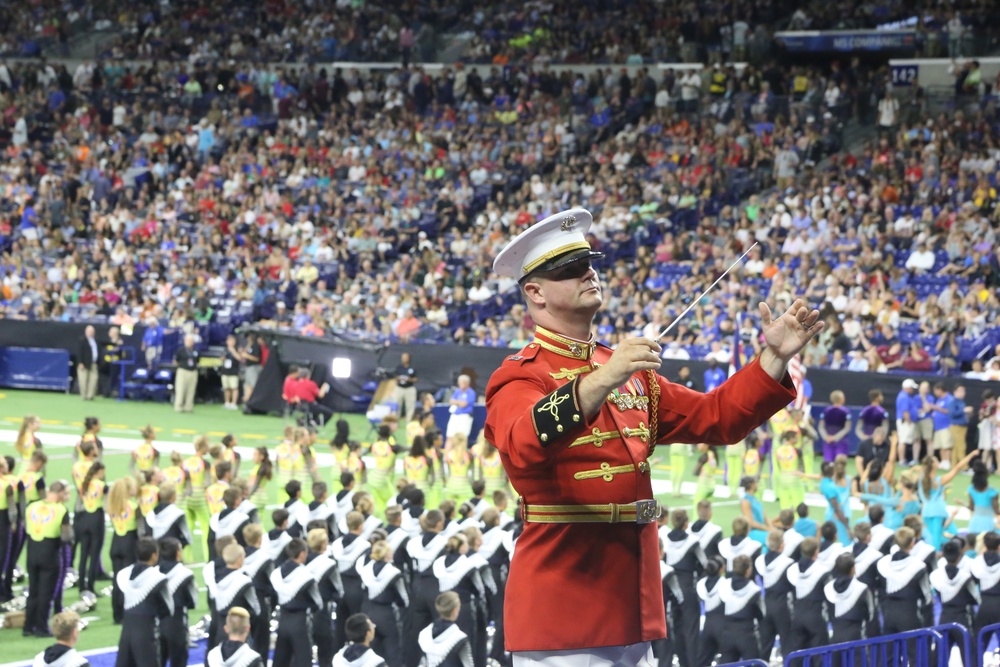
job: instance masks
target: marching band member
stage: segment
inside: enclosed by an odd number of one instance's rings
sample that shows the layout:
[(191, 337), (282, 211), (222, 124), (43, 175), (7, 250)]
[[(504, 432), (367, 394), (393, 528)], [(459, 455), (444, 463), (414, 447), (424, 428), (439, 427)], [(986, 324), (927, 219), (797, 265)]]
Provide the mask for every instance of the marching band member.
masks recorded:
[(820, 527), (820, 533), (821, 539), (817, 556), (817, 562), (823, 565), (827, 569), (832, 570), (837, 557), (845, 552), (846, 548), (839, 540), (837, 524), (832, 521), (825, 521)]
[[(44, 478), (45, 469), (48, 459), (47, 455), (38, 448), (34, 448), (16, 479), (16, 493), (17, 503), (16, 520), (12, 529), (11, 541), (4, 579), (9, 589), (13, 581), (13, 572), (27, 543), (26, 525), (27, 521), (26, 510), (29, 505), (45, 497), (46, 493), (46, 484)], [(71, 567), (73, 561), (69, 560), (65, 567)]]
[(898, 548), (892, 555), (883, 557), (877, 564), (878, 572), (885, 581), (885, 594), (882, 604), (885, 634), (894, 634), (923, 627), (924, 609), (932, 603), (927, 569), (924, 561), (911, 554), (916, 541), (914, 531), (906, 525), (896, 530), (895, 542)]
[(254, 583), (254, 588), (261, 611), (256, 623), (252, 623), (250, 640), (253, 647), (263, 652), (270, 652), (270, 624), (274, 596), (269, 579), (274, 566), (274, 562), (268, 550), (262, 548), (263, 530), (259, 524), (247, 524), (242, 531), (246, 545), (243, 569)]
[(242, 529), (251, 523), (250, 517), (237, 508), (243, 501), (243, 491), (235, 486), (231, 486), (223, 492), (222, 501), (223, 509), (211, 517), (209, 524), (211, 533), (210, 540), (210, 553), (215, 551), (215, 542), (218, 538), (229, 535), (234, 536), (238, 544), (245, 547)]
[(363, 613), (357, 613), (346, 619), (345, 628), (345, 633), (349, 643), (334, 656), (333, 667), (387, 667), (387, 663), (370, 647), (375, 636), (376, 628), (373, 622)]
[(272, 667), (311, 667), (313, 639), (311, 628), (313, 615), (323, 607), (314, 576), (304, 565), (308, 551), (306, 542), (299, 538), (293, 538), (285, 548), (286, 558), (282, 565), (272, 572), (270, 580), (280, 607), (279, 620)]
[(874, 608), (876, 612), (873, 619), (866, 629), (867, 637), (873, 637), (882, 634), (880, 616), (877, 612), (879, 608), (881, 582), (878, 576), (877, 563), (883, 556), (882, 552), (871, 546), (871, 525), (865, 521), (860, 521), (853, 528), (855, 541), (849, 552), (854, 557), (854, 576), (863, 584), (867, 586), (872, 595)]
[[(370, 551), (371, 545), (363, 535), (365, 519), (361, 512), (353, 511), (346, 516), (346, 530), (344, 536), (335, 540), (330, 549), (330, 555), (336, 561), (343, 585), (343, 596), (338, 605), (338, 617), (345, 618), (360, 611), (364, 595), (361, 578), (357, 568), (360, 559)], [(335, 646), (338, 651), (346, 641), (344, 624), (337, 623), (335, 630)]]
[(784, 509), (779, 512), (776, 528), (782, 531), (782, 553), (793, 561), (797, 560), (799, 556), (798, 549), (802, 542), (807, 536), (795, 529), (795, 513), (790, 509)]
[(165, 481), (160, 487), (158, 502), (151, 513), (144, 516), (148, 535), (157, 541), (166, 537), (173, 537), (179, 540), (184, 548), (188, 547), (193, 541), (184, 511), (175, 504), (176, 496), (176, 487)]
[(696, 509), (699, 518), (690, 525), (690, 532), (697, 537), (706, 558), (711, 558), (719, 554), (718, 544), (722, 539), (722, 528), (711, 521), (712, 517), (712, 508), (710, 500), (705, 499), (697, 502)]
[(430, 510), (421, 517), (421, 524), (423, 531), (420, 535), (409, 540), (406, 547), (411, 563), (412, 578), (409, 604), (404, 615), (403, 646), (405, 667), (417, 667), (420, 660), (418, 637), (421, 631), (434, 621), (434, 602), (439, 592), (437, 580), (433, 573), (433, 564), (444, 550), (448, 540), (447, 536), (443, 535), (444, 517), (440, 510)]
[(678, 657), (682, 667), (696, 667), (697, 659), (697, 652), (701, 614), (699, 599), (696, 590), (696, 584), (705, 568), (707, 561), (699, 537), (692, 532), (688, 532), (689, 523), (687, 510), (677, 509), (671, 513), (671, 524), (674, 528), (666, 533), (664, 543), (666, 564), (672, 567), (681, 593), (674, 611), (674, 621), (675, 633), (673, 641), (673, 648)]
[(333, 507), (336, 520), (339, 524), (354, 507), (353, 501), (355, 481), (355, 477), (353, 473), (349, 472), (342, 472), (340, 475), (341, 490), (337, 492), (333, 500)]
[(972, 629), (976, 637), (984, 626), (996, 623), (1000, 615), (1000, 535), (994, 530), (983, 535), (983, 544), (985, 551), (974, 559), (970, 567), (972, 574), (979, 584), (981, 600)]
[(386, 539), (393, 551), (394, 555), (394, 564), (401, 570), (407, 569), (405, 563), (408, 557), (405, 549), (410, 536), (402, 527), (403, 508), (398, 505), (392, 505), (386, 508), (385, 514), (386, 522), (385, 527), (386, 535)]
[(705, 615), (699, 638), (697, 653), (698, 657), (696, 663), (697, 667), (706, 667), (711, 664), (717, 653), (724, 629), (724, 607), (719, 596), (720, 589), (718, 584), (723, 580), (725, 573), (725, 559), (719, 556), (708, 559), (705, 568), (705, 577), (699, 580), (696, 586), (696, 591), (704, 606)]
[(57, 642), (35, 656), (32, 667), (90, 667), (90, 664), (85, 657), (78, 653), (75, 649), (80, 633), (79, 627), (80, 619), (79, 615), (73, 611), (64, 611), (53, 616), (50, 626), (52, 635)]
[(732, 536), (721, 540), (718, 545), (719, 553), (726, 561), (726, 567), (728, 572), (732, 571), (735, 558), (740, 555), (744, 555), (751, 559), (751, 563), (762, 551), (761, 543), (749, 538), (749, 523), (743, 516), (737, 516), (732, 523)]
[(214, 646), (223, 640), (225, 620), (231, 608), (236, 607), (247, 609), (251, 615), (251, 621), (259, 619), (261, 610), (257, 599), (253, 581), (243, 569), (245, 557), (245, 549), (235, 541), (223, 548), (221, 557), (225, 565), (220, 569), (217, 565), (214, 572), (215, 577), (214, 618), (216, 624)]
[(511, 532), (504, 530), (500, 524), (500, 511), (495, 507), (489, 507), (483, 514), (482, 519), (485, 530), (482, 534), (482, 542), (477, 553), (489, 563), (496, 592), (489, 595), (489, 617), (494, 621), (495, 629), (490, 657), (499, 663), (506, 664), (507, 660), (505, 651), (503, 613), (506, 581), (511, 555), (514, 548)]
[(284, 503), (284, 508), (288, 513), (288, 523), (287, 530), (292, 537), (304, 538), (310, 518), (310, 513), (307, 503), (302, 500), (302, 483), (298, 480), (294, 479), (285, 484), (284, 491), (288, 498)]
[(159, 541), (159, 569), (166, 577), (167, 594), (171, 596), (173, 603), (173, 613), (161, 620), (160, 646), (161, 666), (169, 663), (170, 667), (186, 667), (189, 656), (188, 631), (188, 611), (197, 607), (197, 588), (193, 572), (182, 564), (182, 547), (180, 542), (174, 538), (168, 537)]
[[(936, 570), (929, 575), (929, 582), (933, 590), (937, 592), (941, 603), (939, 625), (956, 623), (970, 629), (974, 627), (975, 608), (980, 602), (980, 594), (970, 568), (961, 566), (964, 555), (960, 541), (950, 540), (942, 546), (943, 561)], [(955, 644), (961, 646), (960, 642)]]
[(827, 627), (826, 600), (823, 589), (833, 564), (824, 564), (817, 561), (819, 542), (811, 537), (803, 540), (800, 546), (800, 559), (786, 570), (787, 577), (794, 590), (794, 596), (792, 620), (788, 641), (783, 651), (789, 653), (803, 649), (825, 646), (829, 643), (829, 636)]
[(393, 552), (387, 541), (381, 540), (372, 544), (370, 557), (358, 570), (365, 594), (360, 609), (375, 623), (376, 633), (371, 644), (373, 650), (391, 665), (402, 665), (401, 638), (401, 622), (402, 614), (409, 602), (402, 571), (392, 564)]
[(238, 607), (233, 607), (225, 619), (224, 630), (226, 637), (220, 644), (206, 654), (206, 667), (266, 667), (266, 660), (246, 644), (251, 626), (251, 614), (245, 609)]
[(761, 622), (760, 633), (761, 659), (770, 660), (775, 643), (776, 637), (780, 637), (783, 657), (789, 655), (787, 645), (791, 637), (793, 588), (788, 579), (788, 570), (796, 563), (786, 553), (783, 539), (792, 531), (772, 530), (768, 535), (768, 552), (757, 557), (755, 566), (762, 579), (764, 590), (764, 601), (765, 615)]
[(309, 512), (309, 521), (321, 521), (325, 523), (327, 527), (327, 538), (329, 542), (337, 537), (337, 520), (334, 508), (330, 507), (328, 503), (328, 488), (325, 482), (313, 482), (312, 488), (312, 492), (314, 499), (308, 504), (307, 508)]
[(439, 618), (419, 632), (419, 649), (426, 657), (426, 667), (474, 667), (470, 640), (466, 633), (462, 631), (457, 622), (462, 604), (460, 596), (455, 591), (446, 591), (435, 597), (435, 612)]
[(833, 644), (867, 639), (875, 617), (874, 599), (870, 588), (856, 578), (854, 557), (850, 552), (840, 554), (834, 561), (833, 572), (833, 579), (824, 586), (824, 594), (833, 611), (831, 640)]
[(884, 524), (885, 510), (881, 505), (876, 504), (869, 507), (868, 515), (871, 522), (871, 527), (870, 531), (871, 537), (869, 546), (875, 549), (885, 555), (889, 555), (891, 547), (894, 545), (894, 530), (888, 527)]
[(121, 571), (117, 576), (119, 584), (124, 596), (126, 613), (123, 620), (115, 667), (144, 667), (150, 665), (160, 666), (159, 629), (160, 619), (170, 617), (173, 613), (173, 598), (169, 593), (166, 576), (157, 567), (159, 556), (157, 540), (145, 537), (138, 540), (136, 551), (137, 562)]
[(344, 593), (343, 583), (339, 574), (337, 561), (327, 556), (327, 551), (329, 546), (327, 529), (312, 529), (307, 534), (307, 543), (309, 550), (305, 565), (316, 581), (319, 595), (323, 605), (314, 618), (313, 623), (313, 632), (317, 653), (319, 667), (330, 667), (333, 662), (335, 638), (332, 616)]
[(481, 613), (481, 604), (486, 598), (488, 582), (482, 577), (482, 569), (488, 569), (488, 563), (470, 550), (469, 540), (464, 533), (457, 533), (449, 538), (442, 556), (435, 560), (432, 569), (434, 575), (442, 592), (453, 590), (458, 593), (462, 603), (462, 609), (457, 619), (458, 626), (468, 636), (473, 652), (473, 661), (476, 667), (485, 667), (485, 651), (476, 650), (485, 647), (485, 642), (479, 642), (480, 625), (484, 625)]
[(719, 581), (718, 586), (718, 593), (723, 609), (723, 626), (725, 630), (719, 639), (720, 662), (733, 662), (761, 658), (759, 626), (764, 610), (760, 587), (751, 579), (754, 573), (752, 560), (747, 555), (739, 555), (734, 560), (734, 566), (730, 577)]
[(293, 537), (287, 530), (289, 519), (289, 514), (287, 510), (283, 508), (272, 511), (272, 523), (275, 527), (267, 533), (266, 545), (261, 546), (267, 552), (275, 567), (279, 567), (284, 562), (286, 546), (290, 543)]
[[(221, 628), (218, 622), (220, 617), (216, 612), (216, 605), (215, 601), (217, 576), (216, 571), (223, 571), (226, 566), (225, 561), (218, 556), (204, 564), (202, 573), (206, 591), (206, 599), (210, 617), (210, 621), (207, 633), (207, 646), (209, 650), (215, 646), (221, 633)], [(222, 536), (216, 542), (216, 548), (221, 552), (227, 547), (236, 543), (235, 536)]]

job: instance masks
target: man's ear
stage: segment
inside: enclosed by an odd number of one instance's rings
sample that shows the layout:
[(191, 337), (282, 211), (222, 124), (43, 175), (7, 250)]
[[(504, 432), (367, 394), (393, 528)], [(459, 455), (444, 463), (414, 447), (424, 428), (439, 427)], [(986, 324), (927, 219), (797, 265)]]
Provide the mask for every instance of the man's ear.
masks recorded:
[(541, 284), (536, 282), (528, 281), (523, 284), (522, 289), (526, 299), (537, 306), (544, 305), (545, 301)]

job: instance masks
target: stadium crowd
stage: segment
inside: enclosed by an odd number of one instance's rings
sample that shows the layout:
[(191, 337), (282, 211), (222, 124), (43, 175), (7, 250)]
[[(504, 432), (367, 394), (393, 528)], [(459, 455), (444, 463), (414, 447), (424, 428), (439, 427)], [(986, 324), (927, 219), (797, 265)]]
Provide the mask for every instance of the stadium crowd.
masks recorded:
[[(150, 426), (130, 453), (129, 474), (106, 481), (100, 419), (91, 417), (75, 450), (72, 482), (46, 480), (46, 457), (40, 421), (26, 416), (13, 450), (0, 460), (0, 495), (14, 503), (0, 548), (10, 566), (0, 573), (0, 599), (11, 600), (20, 554), (25, 551), (29, 593), (24, 635), (49, 636), (48, 599), (60, 610), (63, 580), (92, 596), (101, 578), (106, 515), (110, 520), (114, 619), (122, 625), (119, 664), (140, 664), (149, 628), (161, 627), (161, 655), (180, 667), (188, 662), (187, 613), (199, 605), (189, 566), (203, 564), (210, 623), (189, 622), (208, 637), (208, 649), (233, 653), (231, 609), (250, 620), (238, 641), (265, 655), (273, 644), (275, 665), (308, 664), (315, 644), (320, 665), (383, 664), (350, 661), (371, 650), (388, 665), (415, 665), (426, 655), (431, 665), (485, 666), (488, 657), (509, 665), (503, 646), (503, 600), (507, 569), (523, 527), (496, 449), (481, 438), (472, 448), (464, 436), (444, 438), (429, 415), (418, 409), (397, 444), (390, 422), (381, 426), (373, 443), (359, 443), (341, 421), (326, 453), (312, 428), (288, 426), (278, 447), (239, 448), (233, 435), (216, 442), (197, 435), (191, 455), (162, 451)], [(997, 496), (976, 450), (945, 471), (932, 456), (896, 475), (897, 433), (869, 444), (850, 471), (846, 456), (827, 457), (814, 475), (812, 451), (825, 425), (814, 427), (807, 413), (789, 407), (733, 448), (670, 445), (671, 477), (697, 476), (697, 490), (692, 507), (662, 508), (659, 518), (661, 577), (670, 638), (654, 646), (660, 664), (706, 667), (714, 661), (760, 658), (830, 644), (956, 621), (975, 631), (995, 621), (1000, 601), (1000, 543)], [(740, 513), (723, 527), (713, 522), (712, 501), (724, 457)], [(956, 524), (957, 508), (944, 505), (946, 489), (961, 486), (951, 497), (972, 512), (968, 524)], [(765, 487), (774, 487), (780, 511), (769, 519), (759, 496)], [(971, 464), (973, 474), (966, 488), (956, 476)], [(888, 427), (883, 410), (872, 423), (877, 431)], [(810, 518), (819, 500), (824, 519)], [(51, 627), (58, 635), (63, 618), (57, 615)], [(312, 624), (298, 621), (311, 608)], [(78, 578), (64, 579), (75, 563)], [(807, 485), (821, 494), (806, 498)], [(75, 494), (72, 515), (65, 504)]]
[[(364, 79), (355, 71), (160, 64), (137, 69), (83, 62), (74, 71), (44, 62), (0, 67), (7, 149), (2, 167), (3, 316), (51, 319), (106, 318), (116, 324), (143, 323), (167, 329), (222, 327), (211, 341), (221, 345), (228, 327), (251, 319), (313, 335), (335, 332), (380, 340), (421, 340), (517, 347), (529, 335), (513, 284), (490, 275), (489, 261), (512, 234), (559, 208), (581, 204), (596, 213), (592, 244), (609, 254), (603, 265), (610, 304), (596, 332), (604, 342), (665, 324), (735, 256), (757, 240), (747, 263), (674, 335), (666, 355), (727, 361), (736, 328), (753, 344), (754, 322), (733, 319), (751, 300), (803, 294), (831, 320), (827, 331), (806, 351), (806, 365), (839, 368), (991, 372), (973, 364), (1000, 341), (992, 324), (999, 313), (994, 109), (979, 99), (930, 119), (886, 92), (886, 75), (855, 62), (825, 75), (804, 67), (666, 71), (659, 80), (644, 68), (630, 74), (610, 68), (587, 77), (533, 70), (445, 68), (437, 77), (414, 67)], [(857, 154), (841, 153), (840, 121), (853, 117), (877, 119), (883, 134)]]

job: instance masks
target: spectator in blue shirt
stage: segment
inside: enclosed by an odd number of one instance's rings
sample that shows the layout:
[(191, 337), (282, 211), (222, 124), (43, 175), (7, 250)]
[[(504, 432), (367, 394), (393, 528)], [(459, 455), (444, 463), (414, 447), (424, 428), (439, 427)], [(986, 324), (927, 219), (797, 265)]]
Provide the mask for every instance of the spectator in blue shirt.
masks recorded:
[(467, 375), (463, 374), (458, 377), (458, 387), (453, 391), (449, 401), (450, 407), (450, 416), (446, 431), (446, 438), (450, 441), (455, 435), (462, 434), (468, 439), (471, 433), (473, 421), (473, 410), (476, 400), (476, 392), (471, 387), (471, 378)]
[(933, 449), (938, 451), (941, 459), (940, 467), (946, 470), (950, 468), (951, 452), (953, 445), (951, 430), (951, 424), (952, 406), (954, 399), (942, 382), (937, 382), (933, 387), (934, 401), (929, 404), (932, 411), (933, 429)]
[(146, 319), (146, 327), (143, 337), (141, 346), (145, 356), (147, 367), (152, 371), (158, 361), (163, 348), (163, 328), (156, 317), (151, 316)]
[(25, 203), (22, 212), (20, 226), (21, 233), (24, 238), (30, 240), (37, 240), (38, 236), (37, 225), (39, 221), (37, 213), (34, 207), (34, 202), (33, 198), (29, 198)]
[(704, 372), (704, 385), (706, 394), (723, 383), (727, 377), (726, 371), (718, 367), (718, 362), (714, 359), (710, 359), (708, 363), (709, 367)]
[(907, 450), (913, 446), (917, 437), (916, 426), (919, 408), (922, 404), (916, 394), (919, 385), (913, 379), (906, 379), (902, 384), (902, 388), (897, 396), (895, 414), (898, 437), (898, 456), (901, 463), (905, 461)]
[(966, 441), (968, 430), (968, 423), (971, 410), (966, 404), (965, 399), (966, 393), (965, 386), (957, 385), (952, 392), (952, 400), (949, 414), (954, 460), (958, 461), (965, 457), (966, 451)]

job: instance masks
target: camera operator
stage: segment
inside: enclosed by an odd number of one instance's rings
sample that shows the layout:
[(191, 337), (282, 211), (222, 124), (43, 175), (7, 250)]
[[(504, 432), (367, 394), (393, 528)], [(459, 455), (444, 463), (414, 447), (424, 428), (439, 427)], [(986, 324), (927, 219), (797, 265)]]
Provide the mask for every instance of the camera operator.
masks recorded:
[(398, 405), (398, 415), (407, 422), (411, 420), (416, 407), (417, 399), (416, 383), (418, 378), (415, 370), (411, 365), (411, 358), (409, 352), (403, 352), (400, 357), (400, 363), (393, 372), (396, 379), (396, 386), (392, 400)]

